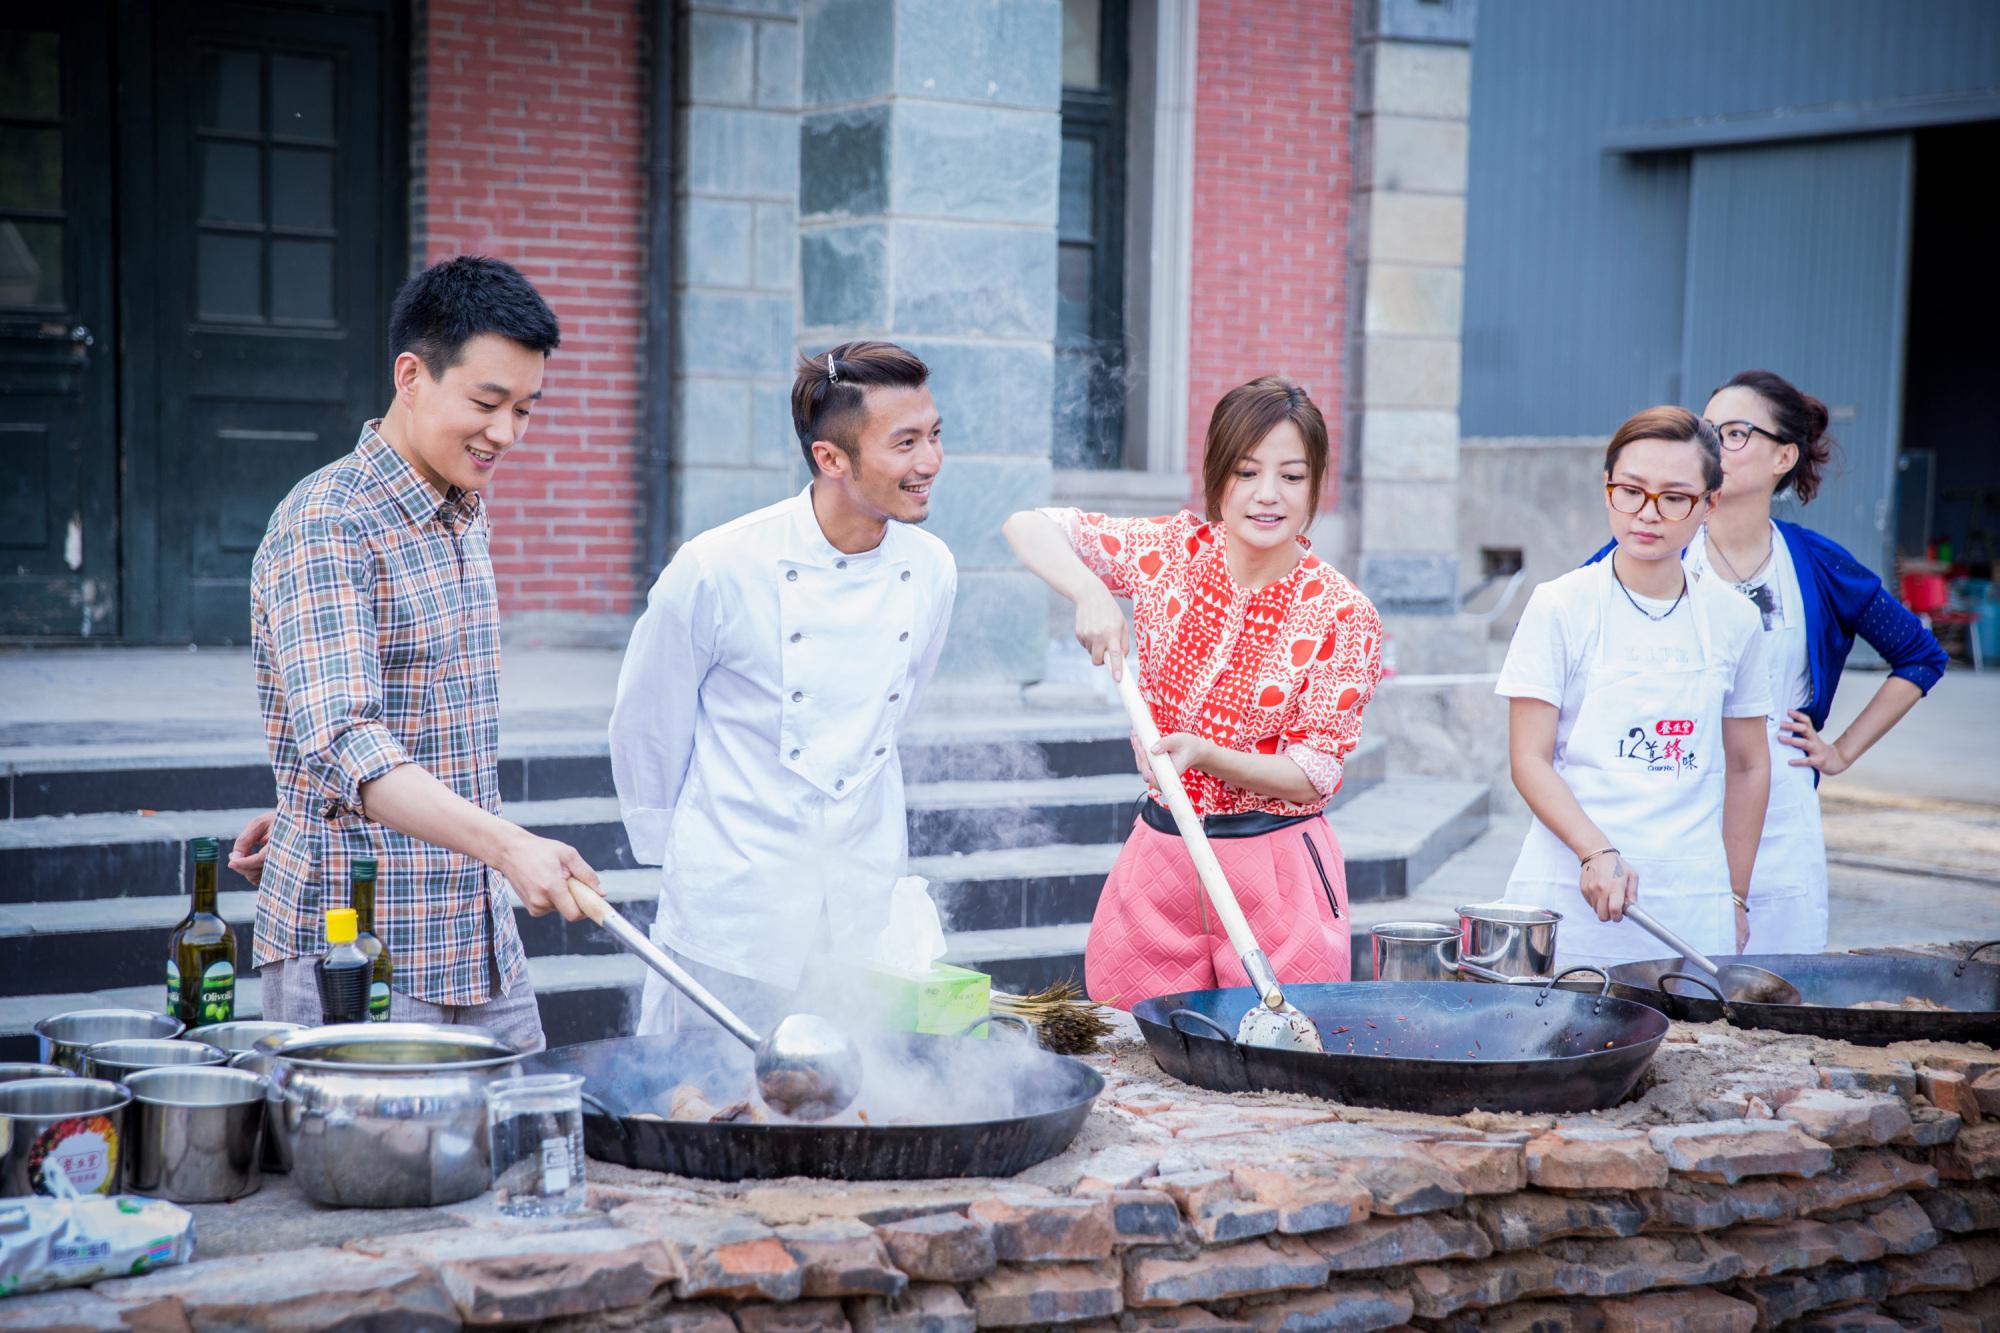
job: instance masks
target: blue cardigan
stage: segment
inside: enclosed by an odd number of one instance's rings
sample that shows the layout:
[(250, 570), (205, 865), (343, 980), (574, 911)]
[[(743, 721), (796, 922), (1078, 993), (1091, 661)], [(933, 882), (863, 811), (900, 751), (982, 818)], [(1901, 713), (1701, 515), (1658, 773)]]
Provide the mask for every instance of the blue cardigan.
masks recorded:
[[(1889, 664), (1892, 675), (1908, 680), (1926, 694), (1942, 676), (1948, 661), (1947, 654), (1924, 624), (1885, 589), (1880, 579), (1835, 541), (1804, 527), (1777, 519), (1776, 525), (1790, 552), (1803, 593), (1810, 693), (1805, 710), (1816, 730), (1824, 728), (1837, 687), (1856, 635), (1866, 640)], [(1586, 564), (1599, 562), (1615, 548), (1615, 541), (1600, 549)]]

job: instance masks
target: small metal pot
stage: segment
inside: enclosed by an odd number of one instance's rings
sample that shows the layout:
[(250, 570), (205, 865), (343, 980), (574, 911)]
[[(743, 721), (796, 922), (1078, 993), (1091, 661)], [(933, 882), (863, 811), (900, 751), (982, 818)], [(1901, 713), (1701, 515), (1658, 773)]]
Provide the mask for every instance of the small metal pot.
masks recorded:
[(62, 1066), (28, 1062), (0, 1063), (0, 1083), (4, 1083), (35, 1078), (75, 1077), (75, 1071)]
[(489, 1083), (514, 1072), (522, 1056), (492, 1033), (475, 1027), (409, 1023), (364, 1023), (316, 1028), (284, 1040), (270, 1055), (272, 1094), (283, 1101), (274, 1127), (301, 1193), (318, 1204), (377, 1208), (427, 1206), (459, 1201), (483, 1193), (490, 1183), (485, 1089)]
[(1426, 922), (1390, 922), (1372, 927), (1373, 979), (1377, 981), (1450, 981), (1462, 979), (1452, 966), (1457, 958), (1459, 931), (1455, 926)]
[(98, 1043), (84, 1051), (82, 1072), (85, 1077), (123, 1081), (128, 1075), (147, 1069), (175, 1066), (223, 1064), (227, 1057), (227, 1053), (212, 1045), (177, 1039), (126, 1039)]
[(170, 1015), (137, 1009), (98, 1009), (71, 1012), (46, 1019), (36, 1024), (34, 1030), (38, 1040), (38, 1059), (44, 1063), (55, 1064), (82, 1073), (82, 1055), (92, 1045), (113, 1040), (139, 1038), (170, 1039), (181, 1035), (185, 1026)]
[(125, 1080), (132, 1096), (128, 1188), (181, 1203), (229, 1201), (254, 1192), (260, 1185), (259, 1167), (267, 1107), (264, 1080), (250, 1071), (213, 1066), (142, 1069)]
[(203, 1042), (220, 1048), (231, 1055), (228, 1064), (240, 1065), (239, 1055), (252, 1050), (261, 1039), (271, 1036), (287, 1036), (306, 1029), (304, 1025), (270, 1020), (238, 1020), (192, 1028), (184, 1034), (185, 1040)]
[[(272, 1055), (278, 1046), (297, 1033), (287, 1031), (268, 1034), (256, 1040), (250, 1048), (233, 1052), (227, 1062), (229, 1067), (250, 1072), (262, 1079), (266, 1088), (268, 1105), (263, 1143), (261, 1168), (264, 1173), (286, 1174), (291, 1170), (288, 1147), (278, 1127), (282, 1112), (283, 1097), (270, 1078)], [(299, 1027), (299, 1032), (313, 1029)]]
[(22, 1080), (0, 1086), (0, 1196), (53, 1195), (48, 1164), (55, 1160), (77, 1193), (117, 1194), (121, 1188), (128, 1091), (118, 1083), (93, 1079), (64, 1077)]
[(1548, 978), (1555, 970), (1556, 937), (1561, 915), (1551, 910), (1497, 903), (1461, 906), (1456, 910), (1460, 920), (1458, 961), (1504, 978)]

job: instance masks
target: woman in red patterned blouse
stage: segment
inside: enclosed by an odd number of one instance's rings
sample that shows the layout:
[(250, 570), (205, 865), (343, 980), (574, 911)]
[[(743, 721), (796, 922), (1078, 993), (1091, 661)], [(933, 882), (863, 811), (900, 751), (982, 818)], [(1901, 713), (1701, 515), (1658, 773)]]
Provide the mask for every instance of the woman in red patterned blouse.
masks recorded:
[[(1163, 733), (1157, 749), (1171, 757), (1257, 938), (1284, 982), (1348, 980), (1350, 964), (1344, 861), (1322, 810), (1342, 781), (1343, 762), (1359, 741), (1362, 713), (1381, 675), (1379, 616), (1367, 597), (1313, 553), (1302, 532), (1316, 513), (1329, 450), (1323, 418), (1301, 387), (1268, 376), (1233, 389), (1217, 406), (1208, 427), (1204, 465), (1205, 522), (1186, 511), (1167, 517), (1122, 519), (1064, 509), (1013, 514), (1003, 531), (1020, 561), (1075, 604), (1077, 640), (1116, 675), (1124, 668), (1128, 630), (1115, 598), (1132, 602), (1140, 686)], [(1086, 986), (1092, 998), (1124, 1009), (1157, 994), (1248, 984), (1156, 789), (1150, 794), (1099, 899), (1085, 955)]]

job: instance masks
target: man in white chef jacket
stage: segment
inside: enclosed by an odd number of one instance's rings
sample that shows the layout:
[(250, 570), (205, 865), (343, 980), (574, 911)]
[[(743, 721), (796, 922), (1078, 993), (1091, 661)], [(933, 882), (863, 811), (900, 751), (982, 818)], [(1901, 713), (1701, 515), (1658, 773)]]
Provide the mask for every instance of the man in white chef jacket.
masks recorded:
[[(613, 775), (634, 857), (664, 869), (653, 939), (760, 1032), (786, 1013), (809, 954), (864, 957), (887, 919), (889, 897), (907, 854), (904, 789), (896, 742), (939, 658), (955, 596), (956, 566), (944, 542), (920, 529), (942, 461), (941, 421), (922, 360), (894, 344), (857, 340), (800, 363), (792, 394), (793, 423), (814, 477), (804, 493), (699, 534), (681, 547), (652, 589), (623, 661), (610, 729)], [(663, 1032), (711, 1021), (667, 983), (648, 973), (638, 1031)]]

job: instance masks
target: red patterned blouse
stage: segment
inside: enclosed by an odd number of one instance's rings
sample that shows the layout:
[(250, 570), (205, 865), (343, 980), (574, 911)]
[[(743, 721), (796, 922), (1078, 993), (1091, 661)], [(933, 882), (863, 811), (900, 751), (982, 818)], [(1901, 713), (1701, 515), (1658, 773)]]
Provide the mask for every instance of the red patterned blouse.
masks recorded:
[(1163, 734), (1185, 731), (1242, 753), (1283, 754), (1295, 761), (1321, 795), (1316, 802), (1297, 804), (1239, 788), (1196, 769), (1183, 775), (1191, 804), (1200, 815), (1261, 811), (1298, 815), (1320, 810), (1341, 784), (1344, 760), (1360, 740), (1363, 711), (1381, 678), (1381, 621), (1373, 604), (1342, 575), (1311, 553), (1310, 543), (1299, 537), (1304, 556), (1290, 574), (1261, 590), (1235, 584), (1225, 558), (1226, 529), (1184, 511), (1174, 516), (1126, 519), (1062, 508), (1043, 511), (1063, 527), (1074, 551), (1114, 594), (1131, 600), (1142, 688)]

